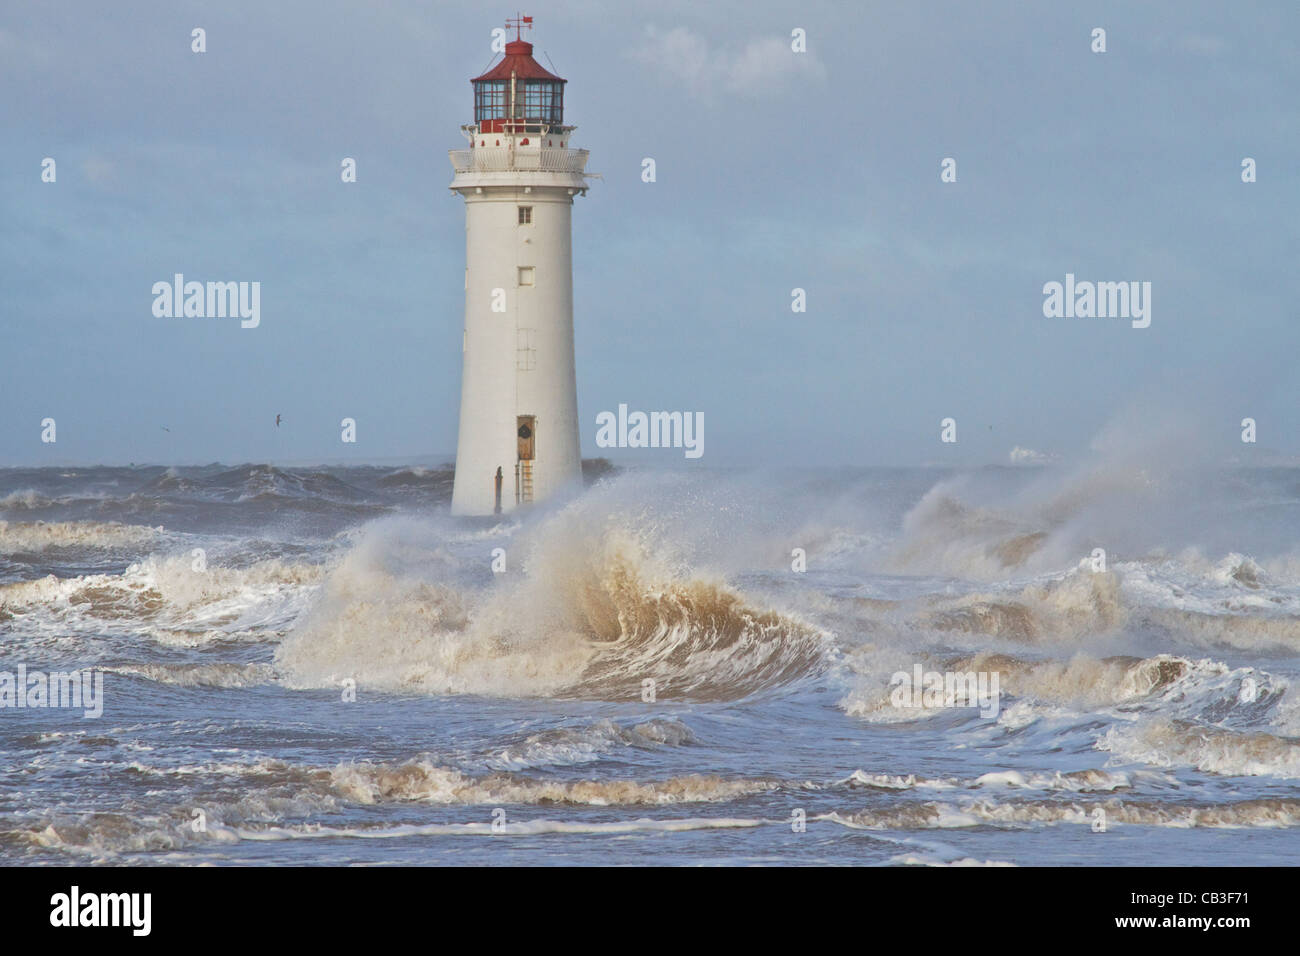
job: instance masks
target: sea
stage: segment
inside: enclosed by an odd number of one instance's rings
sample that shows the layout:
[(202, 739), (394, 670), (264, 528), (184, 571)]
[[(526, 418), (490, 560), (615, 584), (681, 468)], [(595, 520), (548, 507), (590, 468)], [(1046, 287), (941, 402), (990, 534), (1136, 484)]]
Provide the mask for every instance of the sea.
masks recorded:
[[(1300, 469), (1141, 462), (1101, 459), (1021, 467), (607, 469), (569, 497), (477, 520), (449, 514), (452, 471), (445, 467), (243, 465), (0, 468), (0, 861), (7, 865), (1117, 865), (1243, 865), (1300, 863)], [(59, 674), (72, 674), (100, 694), (55, 700)]]

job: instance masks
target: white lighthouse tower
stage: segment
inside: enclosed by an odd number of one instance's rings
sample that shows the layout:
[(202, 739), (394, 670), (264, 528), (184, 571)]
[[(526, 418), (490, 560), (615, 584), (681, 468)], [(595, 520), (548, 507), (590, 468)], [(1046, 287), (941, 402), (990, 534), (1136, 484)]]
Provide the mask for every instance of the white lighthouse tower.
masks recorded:
[(563, 123), (564, 80), (541, 67), (532, 57), (533, 44), (521, 40), (521, 29), (532, 27), (530, 16), (506, 23), (516, 29), (516, 40), (506, 43), (503, 59), (473, 82), (475, 122), (462, 128), (471, 148), (449, 152), (455, 173), (450, 189), (464, 197), (466, 213), (466, 254), (462, 392), (452, 505), (452, 514), (483, 515), (512, 511), (582, 480), (575, 374), (572, 292), (571, 211), (574, 197), (587, 193), (587, 151), (568, 148), (574, 127)]

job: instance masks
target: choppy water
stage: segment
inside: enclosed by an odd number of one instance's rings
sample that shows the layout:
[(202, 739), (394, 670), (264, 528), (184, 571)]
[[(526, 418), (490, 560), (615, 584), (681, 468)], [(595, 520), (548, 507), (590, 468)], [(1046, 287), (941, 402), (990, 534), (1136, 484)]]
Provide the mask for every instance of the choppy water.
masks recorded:
[[(496, 522), (449, 518), (450, 472), (420, 469), (227, 467), (0, 470), (0, 671), (105, 669), (104, 716), (54, 709), (0, 709), (0, 858), (9, 863), (945, 863), (1246, 864), (1300, 861), (1300, 709), (1295, 688), (1300, 640), (1300, 469), (1164, 473), (1115, 463), (1056, 470), (626, 473), (602, 480), (575, 501)], [(997, 673), (1002, 692), (996, 717), (969, 707), (898, 708), (891, 700), (890, 676), (920, 664), (925, 671)], [(806, 552), (807, 572), (792, 570), (794, 548)], [(505, 573), (491, 570), (495, 548), (504, 549)], [(357, 701), (344, 702), (344, 681), (355, 680)]]

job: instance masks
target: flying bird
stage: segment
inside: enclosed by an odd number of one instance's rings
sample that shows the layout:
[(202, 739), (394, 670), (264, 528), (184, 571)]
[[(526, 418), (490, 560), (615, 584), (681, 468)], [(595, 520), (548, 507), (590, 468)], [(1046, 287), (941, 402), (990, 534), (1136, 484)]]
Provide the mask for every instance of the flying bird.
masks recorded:
[(278, 427), (279, 427), (281, 423), (281, 415), (277, 414), (275, 423), (277, 428)]

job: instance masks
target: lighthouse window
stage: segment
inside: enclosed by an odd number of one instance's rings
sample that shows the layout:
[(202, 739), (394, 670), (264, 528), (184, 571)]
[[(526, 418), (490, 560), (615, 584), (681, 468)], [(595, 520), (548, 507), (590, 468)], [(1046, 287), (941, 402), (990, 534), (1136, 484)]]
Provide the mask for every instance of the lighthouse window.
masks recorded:
[(524, 82), (522, 112), (524, 118), (550, 124), (558, 124), (562, 123), (563, 85), (555, 82), (531, 80)]
[(520, 206), (518, 209), (518, 224), (532, 224), (532, 206)]
[(535, 283), (535, 267), (518, 267), (518, 286), (533, 286)]
[(508, 84), (503, 81), (483, 81), (475, 84), (475, 116), (476, 122), (495, 119), (504, 119), (506, 115), (506, 108), (508, 93)]

